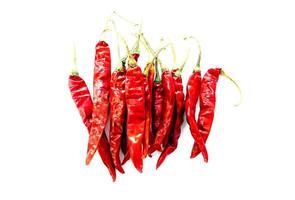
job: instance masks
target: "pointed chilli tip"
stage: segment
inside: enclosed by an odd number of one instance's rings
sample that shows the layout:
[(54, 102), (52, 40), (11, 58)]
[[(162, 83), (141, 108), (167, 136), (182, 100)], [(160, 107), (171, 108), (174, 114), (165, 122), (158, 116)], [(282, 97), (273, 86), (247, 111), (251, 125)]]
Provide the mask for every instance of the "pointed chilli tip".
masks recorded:
[(161, 157), (163, 156), (161, 155), (158, 160), (156, 166), (156, 170), (161, 166), (165, 158)]
[(138, 172), (142, 173), (143, 171), (143, 167), (141, 163), (139, 166), (135, 166), (135, 168), (136, 168)]
[(118, 164), (118, 165), (114, 167), (122, 174), (125, 174), (125, 172), (122, 166), (120, 165), (122, 164)]
[(157, 144), (153, 144), (150, 149), (149, 151), (149, 155), (151, 155), (152, 157), (152, 155), (156, 150), (161, 151), (159, 149), (159, 145)]
[(157, 162), (156, 166), (156, 170), (159, 170), (157, 169), (161, 166), (162, 162), (161, 163)]
[(204, 162), (207, 163), (208, 163), (208, 157), (204, 157)]
[(115, 174), (111, 174), (113, 182), (117, 181), (116, 180), (116, 174), (114, 173)]
[(91, 161), (90, 162), (89, 158), (86, 158), (85, 164), (88, 165), (89, 165)]
[(94, 152), (92, 155), (90, 152), (87, 152), (86, 163), (86, 165), (89, 165), (91, 162), (94, 156)]
[(191, 159), (195, 158), (198, 154), (194, 151), (194, 147), (191, 152), (190, 159)]

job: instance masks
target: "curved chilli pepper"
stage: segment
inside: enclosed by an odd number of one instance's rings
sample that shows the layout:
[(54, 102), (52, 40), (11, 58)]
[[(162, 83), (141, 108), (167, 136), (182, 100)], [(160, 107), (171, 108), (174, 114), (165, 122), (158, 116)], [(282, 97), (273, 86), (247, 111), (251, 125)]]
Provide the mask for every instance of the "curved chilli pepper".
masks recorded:
[(154, 142), (150, 149), (149, 154), (151, 154), (157, 150), (161, 152), (162, 148), (161, 146), (167, 134), (169, 134), (171, 129), (173, 116), (174, 107), (175, 99), (175, 87), (172, 75), (173, 74), (169, 71), (167, 70), (162, 73), (163, 95), (164, 93), (163, 107), (162, 122), (159, 127), (156, 133), (156, 137)]
[[(215, 106), (216, 104), (216, 87), (219, 77), (221, 70), (220, 68), (212, 68), (214, 69), (209, 69), (204, 76), (202, 80), (200, 94), (200, 109), (198, 119), (198, 125), (199, 131), (205, 143), (207, 141), (213, 122)], [(192, 150), (191, 157), (192, 158), (196, 157), (200, 152), (200, 149), (196, 142), (195, 143)]]
[(83, 122), (89, 131), (91, 128), (91, 122), (93, 107), (93, 105), (90, 93), (86, 84), (84, 80), (76, 73), (69, 76), (69, 88), (73, 99), (78, 109)]
[(99, 41), (96, 46), (95, 65), (94, 69), (93, 92), (93, 101), (94, 105), (92, 117), (93, 123), (92, 125), (88, 142), (87, 155), (86, 162), (87, 166), (91, 161), (97, 148), (107, 122), (109, 105), (109, 95), (111, 72), (111, 64), (110, 49), (107, 43), (103, 41)]
[(151, 131), (152, 125), (151, 127), (152, 115), (151, 111), (152, 107), (152, 89), (153, 85), (154, 77), (155, 72), (153, 63), (151, 62), (150, 64), (149, 62), (145, 68), (144, 73), (146, 76), (145, 96), (145, 112), (146, 110), (145, 117), (145, 130), (143, 146), (143, 158), (145, 158), (148, 154), (149, 147), (150, 143), (151, 135)]
[(164, 161), (168, 155), (175, 151), (178, 145), (178, 140), (180, 136), (181, 132), (181, 126), (183, 122), (184, 108), (185, 103), (184, 100), (183, 86), (182, 81), (182, 77), (175, 74), (176, 70), (172, 71), (174, 81), (175, 89), (175, 102), (174, 111), (175, 113), (173, 121), (173, 127), (170, 134), (169, 138), (168, 143), (165, 147), (164, 151), (161, 154), (157, 162), (156, 168), (160, 167), (160, 166)]
[(130, 157), (136, 169), (140, 172), (142, 172), (143, 165), (142, 158), (142, 141), (144, 132), (145, 122), (145, 96), (144, 77), (139, 66), (129, 66), (126, 73), (125, 92), (126, 96), (127, 114), (127, 126), (128, 146), (129, 154), (130, 152)]
[[(82, 119), (84, 123), (88, 130), (88, 134), (90, 131), (92, 123), (92, 118), (93, 104), (90, 93), (86, 84), (84, 80), (76, 73), (74, 76), (74, 74), (69, 76), (69, 88), (73, 99), (78, 109)], [(111, 155), (109, 149), (109, 144), (106, 136), (104, 132), (99, 143), (98, 153), (99, 153), (105, 166), (108, 168), (109, 172), (112, 177), (114, 182), (116, 179), (116, 173), (114, 165), (112, 161)]]
[(124, 173), (124, 171), (121, 165), (120, 157), (120, 153), (121, 139), (123, 135), (124, 124), (125, 118), (126, 107), (125, 94), (125, 71), (123, 67), (121, 70), (117, 69), (112, 73), (111, 79), (110, 102), (110, 144), (111, 154), (115, 165), (119, 172)]
[(205, 162), (209, 161), (208, 160), (208, 154), (205, 146), (204, 141), (199, 131), (198, 125), (195, 118), (195, 113), (197, 101), (200, 94), (201, 82), (201, 75), (200, 70), (194, 70), (193, 74), (190, 76), (187, 85), (187, 89), (185, 105), (186, 117), (188, 124), (189, 124), (191, 133), (195, 141), (195, 143), (200, 149), (202, 153)]

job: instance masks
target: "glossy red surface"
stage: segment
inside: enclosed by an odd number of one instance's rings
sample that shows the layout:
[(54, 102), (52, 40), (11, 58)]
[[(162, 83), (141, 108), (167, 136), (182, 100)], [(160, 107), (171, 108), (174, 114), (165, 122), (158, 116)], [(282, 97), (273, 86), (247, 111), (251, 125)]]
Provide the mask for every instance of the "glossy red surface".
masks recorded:
[(197, 101), (200, 94), (201, 84), (201, 74), (199, 71), (195, 71), (189, 78), (187, 85), (187, 89), (185, 105), (186, 117), (188, 124), (189, 124), (191, 133), (195, 141), (195, 143), (200, 149), (202, 153), (205, 162), (209, 161), (208, 160), (208, 154), (206, 149), (205, 144), (199, 130), (197, 122), (195, 118), (195, 113)]
[(175, 87), (174, 82), (171, 71), (164, 71), (162, 74), (163, 94), (164, 98), (163, 103), (163, 109), (162, 113), (161, 122), (156, 134), (155, 140), (149, 151), (149, 154), (152, 154), (155, 150), (161, 151), (162, 149), (162, 144), (166, 136), (170, 132), (172, 124), (173, 115), (175, 99)]
[[(200, 109), (198, 118), (198, 122), (197, 122), (200, 134), (201, 134), (204, 141), (205, 142), (207, 141), (213, 122), (214, 117), (214, 113), (216, 102), (216, 88), (219, 77), (221, 70), (220, 68), (212, 68), (207, 71), (202, 80), (200, 92)], [(192, 158), (197, 156), (200, 152), (200, 148), (198, 147), (197, 143), (195, 143), (192, 150), (191, 155)]]
[[(75, 75), (71, 75), (70, 77), (69, 75), (69, 88), (74, 102), (78, 109), (82, 119), (84, 123), (88, 130), (88, 134), (90, 131), (92, 123), (92, 118), (93, 104), (89, 90), (84, 80), (79, 76)], [(104, 164), (108, 169), (111, 176), (112, 176), (114, 182), (116, 179), (116, 174), (115, 167), (112, 160), (110, 152), (110, 146), (105, 133), (103, 132), (99, 145), (98, 152)]]
[(92, 125), (88, 142), (86, 164), (90, 163), (98, 146), (101, 137), (105, 128), (107, 122), (109, 109), (109, 95), (111, 72), (111, 59), (110, 50), (108, 45), (105, 41), (101, 41), (96, 44), (95, 64), (94, 68), (93, 91), (93, 104)]
[(130, 157), (136, 169), (140, 172), (142, 172), (143, 165), (142, 158), (142, 142), (144, 134), (145, 122), (145, 93), (144, 76), (139, 66), (133, 67), (129, 66), (126, 73), (125, 91), (126, 93), (127, 115), (127, 122), (126, 127), (127, 125), (128, 148), (130, 155)]
[(172, 127), (169, 137), (167, 137), (168, 139), (167, 143), (157, 162), (157, 164), (156, 168), (160, 167), (160, 166), (164, 161), (168, 155), (175, 151), (178, 145), (178, 141), (181, 133), (181, 126), (183, 122), (184, 108), (185, 103), (184, 100), (183, 86), (182, 81), (182, 77), (180, 76), (176, 76), (175, 74), (176, 70), (172, 71), (173, 75), (174, 82), (175, 88), (175, 99), (174, 114), (173, 118)]

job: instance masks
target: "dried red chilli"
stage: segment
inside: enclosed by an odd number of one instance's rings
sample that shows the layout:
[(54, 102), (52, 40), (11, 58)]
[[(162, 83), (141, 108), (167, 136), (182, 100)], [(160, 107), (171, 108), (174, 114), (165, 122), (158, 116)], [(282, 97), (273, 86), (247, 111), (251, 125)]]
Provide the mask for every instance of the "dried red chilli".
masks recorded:
[(145, 123), (145, 87), (144, 83), (145, 79), (140, 67), (138, 66), (136, 61), (131, 54), (127, 44), (125, 40), (121, 35), (121, 34), (117, 32), (117, 35), (121, 38), (124, 43), (128, 53), (128, 67), (126, 71), (125, 90), (125, 94), (127, 110), (127, 120), (126, 124), (127, 136), (127, 141), (128, 151), (133, 164), (138, 171), (142, 172), (143, 165), (142, 156), (142, 142), (144, 133)]
[[(122, 165), (124, 165), (130, 158), (130, 156), (127, 145), (128, 145), (128, 139), (127, 139), (128, 137), (126, 131), (126, 124), (127, 116), (127, 112), (125, 112), (124, 127), (122, 139), (121, 143), (122, 147), (121, 148), (124, 155), (124, 160), (123, 158)], [(136, 62), (137, 60), (138, 62), (138, 59), (140, 55), (139, 53), (133, 53), (132, 55)], [(123, 64), (124, 70), (126, 70), (125, 65), (126, 60), (125, 60), (121, 63)]]
[(127, 128), (128, 144), (128, 148), (130, 155), (132, 161), (136, 169), (140, 172), (142, 172), (143, 165), (142, 160), (142, 141), (144, 132), (145, 124), (145, 93), (144, 80), (144, 76), (141, 71), (140, 67), (136, 65), (129, 65), (126, 74), (126, 78), (125, 87), (126, 93), (127, 115)]
[(194, 139), (196, 144), (197, 144), (201, 151), (205, 162), (209, 161), (208, 160), (208, 154), (202, 137), (199, 131), (198, 125), (195, 118), (195, 113), (197, 101), (200, 94), (201, 80), (201, 74), (199, 70), (193, 72), (193, 73), (189, 78), (187, 85), (187, 91), (185, 105), (186, 117), (188, 124), (189, 124), (191, 133)]
[[(87, 86), (85, 82), (78, 74), (79, 73), (73, 73), (73, 74), (69, 76), (69, 88), (73, 99), (78, 109), (83, 122), (87, 128), (89, 134), (91, 128), (92, 122), (92, 118), (93, 104), (90, 93)], [(99, 153), (104, 164), (108, 169), (111, 176), (112, 176), (114, 182), (116, 179), (116, 174), (114, 165), (112, 161), (111, 155), (109, 149), (109, 144), (106, 136), (104, 132), (103, 133), (102, 137), (99, 143), (98, 153)]]
[(160, 166), (164, 161), (168, 155), (175, 151), (178, 145), (178, 140), (180, 136), (181, 132), (181, 126), (183, 122), (184, 106), (184, 97), (182, 81), (182, 77), (176, 73), (179, 70), (173, 70), (172, 72), (174, 81), (175, 89), (175, 99), (174, 114), (171, 132), (168, 138), (168, 142), (166, 145), (157, 162), (156, 168), (160, 167)]
[[(153, 92), (152, 99), (152, 125), (151, 144), (152, 144), (156, 135), (156, 133), (161, 123), (161, 118), (163, 110), (163, 98), (164, 100), (163, 91), (163, 86), (159, 73), (158, 67), (156, 66), (155, 65), (156, 71), (156, 75), (155, 79), (153, 83), (153, 87), (152, 94)], [(157, 62), (158, 61), (154, 62), (157, 63)]]
[[(86, 164), (89, 164), (96, 150), (103, 154), (108, 155), (108, 158), (102, 158), (114, 179), (115, 167), (121, 172), (124, 173), (120, 159), (120, 148), (124, 154), (123, 164), (130, 158), (137, 170), (141, 172), (143, 167), (142, 159), (157, 150), (162, 151), (157, 164), (157, 168), (162, 164), (166, 157), (174, 151), (177, 147), (183, 121), (184, 103), (186, 108), (190, 111), (187, 115), (188, 121), (195, 143), (192, 152), (192, 157), (202, 152), (205, 161), (209, 160), (205, 144), (213, 122), (215, 103), (215, 91), (218, 78), (216, 80), (214, 92), (214, 101), (208, 93), (206, 97), (213, 102), (214, 106), (213, 108), (204, 108), (204, 113), (199, 112), (199, 119), (197, 123), (193, 117), (200, 90), (201, 80), (199, 66), (198, 64), (189, 80), (187, 88), (187, 99), (185, 104), (180, 69), (171, 71), (164, 69), (162, 75), (162, 82), (157, 71), (155, 82), (154, 80), (154, 62), (148, 63), (143, 74), (138, 66), (136, 61), (140, 55), (138, 51), (134, 51), (130, 52), (124, 39), (123, 40), (127, 48), (129, 60), (128, 69), (124, 68), (117, 70), (111, 75), (110, 64), (110, 50), (107, 44), (102, 47), (103, 51), (99, 54), (100, 58), (94, 70), (100, 69), (102, 73), (94, 74), (94, 105), (90, 110), (80, 110), (80, 114), (90, 133), (87, 154)], [(107, 117), (108, 117), (108, 98), (111, 104), (110, 111), (110, 136), (111, 148), (109, 145), (104, 131)], [(86, 87), (88, 94), (79, 100), (85, 104), (92, 102), (87, 86)], [(143, 35), (140, 30), (138, 35), (137, 48), (140, 36)], [(103, 111), (95, 116), (95, 111), (99, 110), (98, 108)], [(200, 129), (206, 129), (206, 136)], [(212, 112), (206, 116), (208, 109)], [(221, 69), (218, 76), (224, 73)], [(103, 100), (98, 104), (99, 97)], [(105, 86), (109, 88), (110, 90), (105, 90)], [(200, 110), (203, 107), (201, 101)], [(102, 150), (109, 150), (110, 147), (111, 152)], [(126, 80), (126, 87), (123, 86)], [(100, 82), (96, 86), (95, 82)], [(197, 93), (196, 97), (191, 97)], [(107, 21), (113, 21), (111, 18)], [(104, 29), (107, 31), (111, 29)], [(92, 117), (94, 121), (92, 124)], [(112, 157), (114, 161), (112, 164)]]
[[(124, 153), (125, 159), (124, 157), (125, 163), (129, 159), (129, 155), (127, 149), (127, 138), (122, 138), (126, 136), (126, 107), (125, 90), (126, 68), (125, 66), (127, 58), (128, 57), (120, 58), (120, 53), (119, 40), (120, 36), (118, 32), (114, 21), (112, 21), (113, 27), (117, 34), (118, 44), (117, 46), (118, 56), (120, 60), (119, 65), (116, 70), (112, 74), (111, 79), (110, 102), (111, 107), (110, 112), (110, 133), (111, 151), (115, 166), (122, 173), (124, 173), (121, 163), (120, 158), (120, 149), (122, 144), (122, 152)], [(137, 60), (139, 56), (139, 53), (134, 53), (133, 56)], [(138, 45), (135, 44), (134, 50), (138, 51)]]
[(152, 125), (151, 127), (152, 117), (151, 109), (152, 107), (152, 89), (154, 78), (154, 72), (155, 74), (154, 66), (153, 62), (149, 62), (146, 66), (144, 70), (144, 73), (146, 77), (145, 94), (145, 118), (145, 130), (143, 148), (143, 158), (145, 158), (148, 154), (148, 152), (150, 144), (151, 135), (151, 131)]
[(120, 156), (120, 150), (122, 137), (125, 127), (124, 128), (125, 118), (126, 109), (125, 92), (125, 67), (120, 67), (122, 68), (118, 68), (112, 73), (111, 78), (110, 101), (110, 148), (112, 157), (117, 170), (122, 173), (124, 173), (124, 171), (121, 165)]
[[(139, 46), (140, 34), (138, 34), (137, 39), (133, 47), (132, 48), (132, 53), (130, 52), (125, 40), (119, 32), (118, 32), (115, 24), (114, 21), (112, 21), (114, 30), (115, 30), (117, 35), (117, 39), (121, 38), (125, 45), (128, 52), (127, 56), (121, 59), (121, 64), (125, 72), (125, 80), (126, 78), (126, 67), (125, 67), (128, 56), (131, 55), (132, 59), (133, 59), (137, 62), (140, 55), (139, 50)], [(123, 126), (123, 130), (121, 142), (121, 148), (124, 155), (124, 158), (122, 162), (122, 165), (126, 163), (130, 158), (130, 154), (128, 148), (128, 138), (126, 130), (127, 128), (126, 122), (127, 120), (127, 112), (125, 112)], [(127, 20), (121, 17), (121, 16), (114, 12), (113, 14), (114, 14), (118, 16), (125, 21)], [(120, 59), (120, 49), (118, 45), (118, 55)], [(140, 26), (138, 31), (141, 32), (141, 26)], [(139, 24), (131, 23), (136, 26)], [(125, 106), (126, 108), (126, 104), (125, 103)], [(125, 92), (125, 87), (124, 90)], [(126, 103), (126, 99), (125, 102)]]
[(111, 72), (111, 63), (110, 50), (108, 44), (104, 41), (99, 41), (96, 46), (95, 65), (94, 69), (93, 90), (93, 105), (94, 105), (92, 117), (92, 125), (88, 142), (86, 164), (90, 163), (98, 146), (100, 140), (107, 122), (108, 115), (109, 111), (109, 95)]
[[(232, 79), (227, 75), (225, 73), (221, 68), (212, 68), (207, 71), (202, 80), (200, 92), (200, 109), (198, 119), (198, 123), (197, 121), (199, 131), (205, 143), (207, 140), (213, 123), (216, 100), (216, 88), (218, 80), (220, 75), (222, 75), (226, 77), (232, 81), (237, 87), (239, 90), (241, 95), (241, 92), (238, 85), (237, 85), (233, 79)], [(199, 147), (195, 141), (191, 154), (191, 158), (193, 158), (197, 156), (201, 151)]]
[(149, 151), (149, 154), (152, 154), (154, 151), (159, 150), (157, 151), (162, 151), (162, 144), (166, 136), (170, 132), (171, 128), (173, 115), (175, 99), (174, 92), (175, 94), (175, 87), (173, 77), (171, 71), (167, 70), (165, 70), (162, 74), (163, 94), (163, 110), (161, 120), (162, 118), (162, 122), (159, 127), (156, 133), (156, 136), (154, 142)]
[(77, 72), (73, 72), (69, 77), (69, 88), (74, 102), (78, 109), (83, 122), (89, 131), (91, 128), (91, 122), (93, 107), (92, 99), (87, 86), (84, 80), (79, 76)]
[(141, 41), (149, 52), (151, 54), (152, 58), (147, 64), (144, 70), (145, 78), (145, 89), (146, 111), (145, 130), (143, 148), (143, 158), (145, 158), (149, 153), (149, 149), (152, 144), (153, 139), (152, 130), (152, 104), (153, 98), (152, 100), (153, 92), (153, 84), (155, 76), (155, 67), (154, 62), (158, 55), (165, 47), (160, 48), (157, 52), (154, 52), (151, 48), (144, 36), (141, 34), (143, 41)]
[[(160, 78), (159, 71), (157, 66), (158, 62), (161, 63), (161, 62), (158, 58), (159, 53), (163, 50), (169, 45), (172, 45), (170, 44), (164, 46), (155, 52), (154, 52), (143, 34), (141, 34), (142, 42), (153, 58), (149, 63), (152, 67), (153, 72), (152, 75), (154, 76), (149, 78), (149, 85), (150, 91), (146, 93), (153, 95), (151, 96), (153, 97), (149, 99), (151, 105), (149, 106), (148, 106), (147, 110), (153, 114), (147, 115), (147, 119), (152, 119), (152, 123), (146, 123), (148, 124), (148, 128), (149, 134), (148, 142), (146, 142), (146, 147), (149, 146), (148, 151), (150, 157), (152, 152), (151, 149), (154, 142), (156, 130), (160, 125), (162, 113), (163, 101), (164, 97), (163, 94), (163, 90), (162, 83)], [(154, 81), (153, 82), (155, 72), (154, 72), (156, 68), (156, 76)], [(149, 130), (152, 129), (152, 132)]]
[[(169, 140), (173, 133), (173, 129), (175, 124), (173, 123), (175, 123), (176, 109), (176, 98), (175, 101), (173, 111), (173, 115), (171, 124), (171, 128), (169, 132), (168, 132), (164, 138), (164, 139), (162, 143), (163, 149), (165, 148)], [(171, 45), (170, 44), (173, 60), (173, 66), (176, 66), (176, 54), (175, 50), (174, 45), (171, 41), (171, 40), (167, 38), (166, 37), (166, 41), (168, 39)], [(177, 72), (177, 76), (180, 76), (183, 68), (185, 64), (184, 64), (178, 69), (180, 70), (176, 70), (179, 68), (176, 68), (171, 70), (172, 76), (173, 78), (176, 74), (175, 73)], [(161, 41), (165, 41), (164, 37), (163, 39), (162, 37)], [(176, 89), (175, 92), (174, 97), (176, 93)], [(174, 86), (175, 84), (173, 80)]]
[(208, 155), (206, 147), (203, 139), (201, 134), (200, 134), (197, 122), (195, 118), (195, 113), (197, 101), (200, 94), (201, 80), (200, 64), (201, 54), (201, 49), (199, 44), (198, 42), (199, 51), (198, 60), (196, 66), (193, 71), (192, 75), (189, 78), (186, 89), (187, 90), (186, 95), (185, 108), (186, 114), (186, 118), (190, 128), (191, 134), (193, 137), (196, 144), (202, 153), (205, 162), (208, 162)]

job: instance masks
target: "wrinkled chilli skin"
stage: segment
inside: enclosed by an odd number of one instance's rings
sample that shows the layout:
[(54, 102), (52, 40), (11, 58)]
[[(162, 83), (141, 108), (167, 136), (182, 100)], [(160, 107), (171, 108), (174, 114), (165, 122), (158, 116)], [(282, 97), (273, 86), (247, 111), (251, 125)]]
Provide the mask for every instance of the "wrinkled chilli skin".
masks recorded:
[(152, 153), (157, 150), (160, 151), (162, 150), (162, 146), (161, 146), (167, 134), (169, 134), (171, 129), (173, 116), (174, 107), (175, 99), (175, 87), (172, 75), (173, 74), (169, 71), (165, 71), (162, 73), (163, 93), (164, 95), (163, 106), (162, 121), (156, 133), (156, 137), (154, 142), (150, 149), (149, 154), (153, 154)]
[[(79, 76), (75, 75), (71, 75), (69, 78), (69, 88), (73, 99), (75, 104), (78, 109), (84, 124), (87, 128), (89, 134), (91, 128), (92, 122), (92, 118), (93, 104), (89, 90), (84, 80)], [(116, 179), (116, 173), (114, 165), (112, 161), (111, 155), (109, 151), (110, 147), (106, 136), (104, 132), (99, 143), (98, 153), (99, 153), (104, 164), (108, 169), (110, 174), (114, 182)]]
[(126, 93), (127, 115), (127, 122), (126, 127), (127, 125), (128, 148), (131, 159), (136, 169), (140, 172), (142, 172), (143, 165), (142, 158), (142, 142), (144, 133), (145, 123), (145, 93), (144, 76), (141, 71), (140, 67), (137, 66), (133, 67), (129, 66), (126, 73), (125, 91)]
[(148, 152), (150, 144), (150, 139), (152, 139), (151, 133), (152, 123), (151, 125), (152, 115), (151, 111), (152, 107), (152, 93), (154, 77), (155, 71), (153, 63), (148, 63), (146, 67), (145, 71), (147, 71), (146, 83), (145, 88), (145, 110), (146, 114), (145, 121), (145, 130), (143, 148), (143, 158), (145, 158), (148, 154)]
[(201, 75), (200, 71), (194, 71), (192, 75), (189, 78), (187, 85), (187, 89), (185, 105), (186, 117), (188, 123), (190, 128), (191, 133), (194, 139), (196, 144), (200, 149), (202, 153), (205, 162), (209, 161), (208, 160), (208, 155), (206, 147), (202, 137), (199, 131), (198, 125), (195, 116), (196, 105), (200, 94), (201, 82)]
[[(124, 155), (124, 158), (121, 165), (124, 165), (130, 158), (130, 156), (127, 145), (128, 143), (127, 139), (126, 126), (127, 112), (125, 112), (125, 119), (124, 123), (123, 134), (121, 142), (121, 149)], [(140, 54), (138, 53), (133, 53), (132, 55), (136, 62), (137, 62), (139, 57), (140, 57)], [(125, 71), (126, 74), (126, 70), (125, 63), (123, 63), (123, 67)], [(146, 84), (146, 82), (144, 83)], [(146, 85), (144, 86), (146, 87)]]
[(92, 125), (88, 142), (87, 156), (86, 160), (86, 164), (90, 163), (98, 146), (101, 137), (105, 128), (107, 121), (108, 117), (109, 103), (109, 95), (111, 72), (111, 58), (110, 51), (109, 47), (107, 43), (103, 41), (99, 41), (96, 46), (95, 64), (94, 68), (93, 91), (93, 105), (94, 105), (92, 117)]
[(120, 150), (122, 137), (123, 133), (125, 118), (126, 109), (125, 92), (125, 71), (123, 68), (122, 71), (118, 70), (114, 71), (112, 74), (111, 78), (110, 101), (110, 144), (111, 154), (115, 165), (117, 170), (122, 173), (124, 173), (124, 171), (121, 165), (120, 156)]
[[(163, 108), (163, 98), (164, 100), (163, 91), (163, 86), (162, 82), (154, 82), (153, 84), (152, 109), (152, 116), (153, 114), (152, 121), (152, 130), (153, 140), (154, 140), (157, 131), (161, 123), (161, 119)], [(152, 144), (154, 142), (152, 141), (151, 141)]]
[(165, 147), (158, 160), (156, 168), (160, 167), (160, 166), (164, 161), (168, 155), (175, 151), (178, 145), (178, 141), (181, 133), (181, 126), (183, 122), (184, 108), (185, 103), (184, 100), (183, 86), (182, 81), (182, 77), (180, 76), (176, 76), (175, 74), (176, 70), (174, 70), (173, 72), (172, 70), (175, 88), (175, 103), (174, 110), (175, 116), (174, 114), (171, 132), (169, 136), (168, 143)]
[(88, 130), (91, 128), (91, 122), (93, 107), (93, 105), (89, 90), (85, 82), (80, 76), (76, 75), (70, 75), (69, 78), (69, 88), (73, 99), (79, 111), (81, 117), (84, 123)]
[[(205, 142), (207, 141), (213, 122), (214, 117), (214, 113), (216, 102), (216, 88), (220, 73), (221, 73), (221, 69), (219, 68), (212, 68), (207, 71), (202, 80), (201, 86), (200, 97), (200, 109), (198, 119), (198, 125), (200, 134), (201, 134), (204, 141)], [(195, 143), (192, 150), (191, 157), (193, 158), (197, 156), (200, 152), (200, 150), (197, 144)]]

